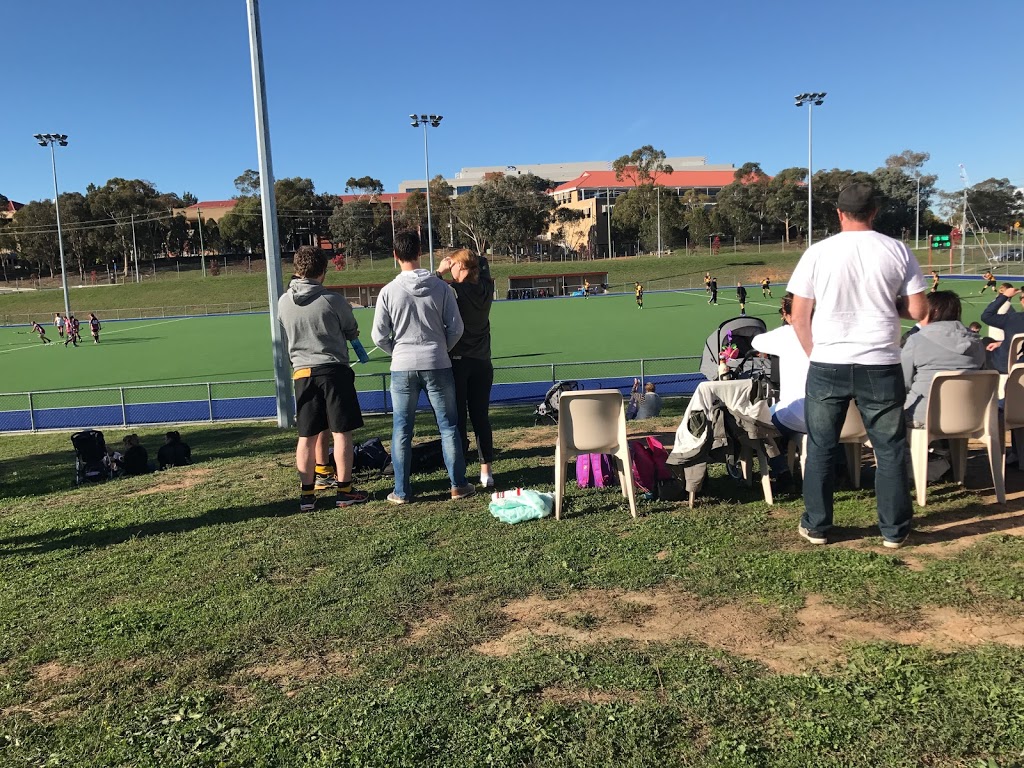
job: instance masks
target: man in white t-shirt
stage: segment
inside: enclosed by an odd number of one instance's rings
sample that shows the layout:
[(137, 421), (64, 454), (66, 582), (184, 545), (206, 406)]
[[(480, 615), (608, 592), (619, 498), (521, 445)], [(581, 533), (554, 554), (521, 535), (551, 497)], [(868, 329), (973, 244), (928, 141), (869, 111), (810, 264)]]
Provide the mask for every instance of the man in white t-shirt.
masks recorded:
[(806, 249), (787, 286), (793, 294), (793, 327), (810, 360), (806, 388), (805, 413), (808, 435), (808, 452), (804, 480), (805, 509), (798, 531), (811, 544), (825, 544), (833, 521), (834, 465), (839, 453), (839, 438), (850, 400), (856, 400), (877, 458), (875, 489), (879, 524), (885, 547), (900, 548), (910, 532), (912, 508), (908, 491), (906, 430), (903, 412), (906, 391), (900, 364), (900, 317), (917, 321), (926, 317), (925, 283), (918, 261), (903, 243), (871, 230), (878, 208), (877, 195), (871, 183), (851, 183), (838, 193), (838, 209), (841, 232)]

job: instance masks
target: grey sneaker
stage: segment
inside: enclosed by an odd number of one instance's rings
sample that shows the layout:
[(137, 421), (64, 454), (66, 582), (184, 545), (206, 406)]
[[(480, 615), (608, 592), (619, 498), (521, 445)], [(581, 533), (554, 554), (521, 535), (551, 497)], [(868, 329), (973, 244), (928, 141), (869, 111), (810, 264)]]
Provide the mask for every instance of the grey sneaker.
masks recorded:
[(401, 497), (392, 492), (387, 497), (387, 501), (392, 504), (397, 505), (404, 505), (410, 503), (410, 499), (407, 497)]
[(905, 544), (909, 536), (909, 533), (901, 538), (892, 540), (883, 538), (883, 547), (893, 549), (899, 549)]
[(476, 487), (471, 483), (466, 483), (468, 484), (458, 487), (453, 487), (451, 490), (451, 496), (452, 500), (456, 500), (470, 497), (476, 494)]
[(799, 535), (808, 542), (815, 545), (823, 545), (828, 543), (825, 534), (818, 533), (810, 531), (802, 526), (798, 526), (798, 531)]

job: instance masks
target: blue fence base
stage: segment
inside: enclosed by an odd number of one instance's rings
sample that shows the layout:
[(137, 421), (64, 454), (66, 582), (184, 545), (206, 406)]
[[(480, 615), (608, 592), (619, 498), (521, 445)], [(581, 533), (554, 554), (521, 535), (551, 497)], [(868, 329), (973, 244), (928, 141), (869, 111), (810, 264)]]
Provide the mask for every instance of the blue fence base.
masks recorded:
[[(136, 404), (91, 406), (5, 411), (0, 413), (0, 432), (42, 430), (79, 429), (93, 427), (125, 427), (172, 423), (193, 423), (277, 418), (276, 401), (273, 396), (259, 397), (224, 398)], [(491, 405), (539, 404), (553, 383), (549, 381), (494, 384), (491, 395)], [(706, 379), (701, 373), (646, 376), (645, 381), (656, 383), (658, 393), (664, 396), (691, 395), (698, 384)], [(359, 392), (360, 405), (364, 414), (384, 414), (392, 411), (391, 394), (381, 391)], [(629, 395), (633, 382), (633, 377), (609, 377), (577, 380), (584, 389), (617, 389), (625, 395)], [(427, 399), (422, 392), (417, 406), (421, 410), (430, 409)]]

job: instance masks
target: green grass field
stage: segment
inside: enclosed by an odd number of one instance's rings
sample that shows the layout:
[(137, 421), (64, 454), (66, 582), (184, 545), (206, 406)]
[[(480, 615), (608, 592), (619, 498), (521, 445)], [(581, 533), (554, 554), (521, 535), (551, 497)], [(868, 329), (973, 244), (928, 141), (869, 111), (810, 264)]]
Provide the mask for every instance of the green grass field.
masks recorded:
[[(697, 508), (644, 500), (634, 521), (616, 490), (568, 490), (565, 518), (506, 526), (489, 516), (485, 498), (450, 503), (443, 472), (415, 478), (419, 503), (398, 509), (382, 502), (391, 487), (385, 478), (364, 481), (374, 500), (366, 506), (295, 513), (294, 431), (241, 424), (190, 426), (185, 432), (199, 465), (70, 491), (73, 465), (66, 434), (18, 435), (0, 440), (0, 762), (6, 768), (333, 768), (351, 766), (390, 768), (804, 768), (1015, 768), (1024, 758), (1023, 475), (1010, 472), (1008, 508), (993, 506), (982, 461), (971, 459), (968, 492), (946, 484), (932, 489), (909, 546), (896, 552), (880, 547), (871, 490), (838, 492), (836, 543), (812, 548), (795, 535), (803, 500), (787, 494), (770, 506), (716, 469)], [(554, 427), (522, 428), (528, 410), (500, 409), (494, 413), (498, 484), (552, 490)], [(630, 426), (632, 434), (673, 430), (682, 402), (669, 402), (661, 418)], [(355, 437), (388, 436), (391, 420), (373, 416)], [(160, 429), (143, 429), (142, 441), (154, 451)], [(430, 418), (420, 418), (418, 435), (431, 435)]]

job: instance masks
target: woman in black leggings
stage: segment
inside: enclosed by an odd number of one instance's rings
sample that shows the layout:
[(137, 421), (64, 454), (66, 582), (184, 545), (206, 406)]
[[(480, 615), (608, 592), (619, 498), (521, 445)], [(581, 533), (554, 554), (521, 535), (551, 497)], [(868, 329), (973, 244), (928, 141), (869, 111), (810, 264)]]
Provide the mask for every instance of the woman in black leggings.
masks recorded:
[(485, 487), (494, 487), (491, 465), (494, 456), (492, 430), (488, 414), (490, 393), (493, 380), (493, 368), (491, 360), (489, 314), (493, 298), (493, 285), (486, 262), (467, 249), (459, 249), (440, 263), (437, 275), (451, 272), (454, 289), (465, 329), (462, 337), (450, 352), (455, 383), (459, 430), (462, 440), (464, 453), (468, 453), (467, 408), (469, 418), (472, 422), (480, 458), (480, 484)]

